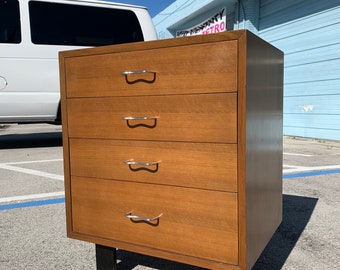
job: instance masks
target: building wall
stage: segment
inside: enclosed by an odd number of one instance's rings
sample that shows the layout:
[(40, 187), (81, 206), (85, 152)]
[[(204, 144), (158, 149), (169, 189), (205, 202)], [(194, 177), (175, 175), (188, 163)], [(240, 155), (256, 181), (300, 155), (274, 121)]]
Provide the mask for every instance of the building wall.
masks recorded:
[(261, 0), (258, 35), (285, 52), (284, 117), (284, 134), (297, 136), (340, 140), (340, 0), (325, 0), (321, 1), (315, 0), (304, 1), (288, 0)]
[(175, 28), (190, 27), (205, 19), (207, 15), (221, 7), (226, 7), (228, 11), (227, 20), (228, 30), (248, 29), (280, 49), (285, 53), (284, 83), (284, 135), (340, 140), (340, 0), (334, 0), (234, 0), (179, 0), (154, 18), (155, 26), (160, 38), (168, 38), (175, 37)]
[(206, 19), (222, 8), (226, 8), (227, 18), (227, 24), (228, 30), (234, 30), (234, 19), (235, 5), (238, 0), (203, 0), (199, 1), (195, 0), (178, 0), (154, 17), (153, 20), (159, 39), (171, 38), (176, 37), (176, 31), (179, 30), (194, 26)]

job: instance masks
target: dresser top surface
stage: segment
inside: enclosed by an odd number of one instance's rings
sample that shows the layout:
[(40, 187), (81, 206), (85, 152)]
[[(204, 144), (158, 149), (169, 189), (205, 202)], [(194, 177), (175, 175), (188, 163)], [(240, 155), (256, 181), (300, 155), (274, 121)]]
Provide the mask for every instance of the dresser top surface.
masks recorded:
[(164, 48), (174, 46), (181, 46), (190, 45), (213, 42), (217, 42), (234, 40), (238, 40), (241, 38), (246, 38), (246, 36), (250, 35), (254, 36), (260, 40), (260, 38), (256, 36), (247, 30), (239, 30), (235, 31), (231, 31), (214, 34), (193, 36), (160, 40), (141, 42), (129, 43), (125, 44), (111, 45), (99, 47), (74, 50), (65, 51), (59, 52), (59, 57), (62, 58), (75, 57), (89, 55), (94, 55), (110, 53), (130, 51), (141, 50), (145, 50), (159, 48)]

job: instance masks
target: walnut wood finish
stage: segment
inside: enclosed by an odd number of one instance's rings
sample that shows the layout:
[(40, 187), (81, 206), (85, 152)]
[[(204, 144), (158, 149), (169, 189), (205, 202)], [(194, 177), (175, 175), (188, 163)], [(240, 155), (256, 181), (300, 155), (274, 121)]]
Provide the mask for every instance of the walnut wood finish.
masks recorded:
[[(143, 141), (111, 140), (85, 139), (70, 139), (70, 143), (71, 175), (90, 177), (97, 177), (105, 179), (112, 179), (152, 183), (177, 186), (226, 191), (237, 192), (237, 144), (231, 144), (189, 143), (167, 142)], [(158, 165), (148, 167), (140, 166), (129, 166), (123, 163), (125, 160), (132, 160), (144, 162), (150, 162), (161, 161)]]
[[(120, 181), (86, 178), (72, 177), (72, 195), (73, 231), (117, 241), (166, 250), (173, 253), (178, 253), (226, 263), (236, 264), (238, 260), (238, 231), (237, 194), (188, 188), (173, 187), (165, 185), (156, 185), (135, 183), (126, 181)], [(140, 222), (126, 218), (125, 214), (131, 211), (136, 215), (152, 218), (162, 214), (157, 222)], [(207, 243), (211, 243), (210, 248), (206, 248)]]
[[(217, 270), (238, 269), (251, 269), (280, 223), (282, 215), (282, 121), (283, 53), (249, 32), (243, 30), (210, 35), (109, 46), (65, 52), (60, 53), (60, 62), (67, 232), (69, 237), (95, 243), (98, 247), (103, 246), (123, 249)], [(122, 71), (151, 70), (136, 74), (120, 75)], [(139, 217), (156, 217), (161, 213), (161, 217), (155, 219), (156, 225)], [(146, 163), (143, 165), (129, 165), (122, 162), (132, 160)], [(130, 212), (139, 218), (125, 218), (125, 213)], [(138, 117), (138, 120), (122, 120), (123, 117)], [(157, 117), (156, 120), (144, 120), (139, 117)], [(157, 166), (148, 164), (155, 161), (160, 162)]]
[[(84, 138), (123, 139), (180, 141), (201, 142), (237, 143), (237, 95), (234, 93), (221, 93), (217, 94), (183, 95), (165, 96), (121, 97), (69, 99), (67, 102), (68, 111), (69, 133), (69, 137)], [(124, 117), (158, 117), (158, 119), (145, 121), (141, 120), (128, 122), (122, 119)]]
[[(113, 50), (108, 53), (84, 56), (80, 58), (70, 58), (66, 59), (66, 75), (68, 78), (68, 86), (67, 97), (90, 97), (113, 96), (160, 95), (194, 93), (229, 92), (234, 92), (237, 88), (237, 41), (223, 42), (202, 44), (185, 46), (185, 47), (178, 46), (163, 48), (154, 48), (122, 52), (118, 49), (117, 51)], [(157, 75), (149, 74), (143, 74), (124, 76), (120, 74), (125, 71), (136, 71), (145, 69), (155, 71)]]

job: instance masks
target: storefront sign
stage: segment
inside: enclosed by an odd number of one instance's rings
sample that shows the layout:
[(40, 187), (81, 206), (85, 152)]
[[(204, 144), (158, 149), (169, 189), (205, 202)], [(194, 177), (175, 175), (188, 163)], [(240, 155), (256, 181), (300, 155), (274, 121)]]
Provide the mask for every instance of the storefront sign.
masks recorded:
[(218, 12), (201, 23), (191, 28), (177, 31), (176, 36), (176, 37), (189, 36), (207, 34), (216, 33), (226, 31), (227, 26), (226, 23), (226, 8), (224, 8)]

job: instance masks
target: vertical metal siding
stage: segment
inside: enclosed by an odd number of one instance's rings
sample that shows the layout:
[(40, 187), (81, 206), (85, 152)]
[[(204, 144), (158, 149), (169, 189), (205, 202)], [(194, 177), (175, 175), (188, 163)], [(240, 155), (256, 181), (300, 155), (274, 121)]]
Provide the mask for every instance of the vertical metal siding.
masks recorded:
[(326, 0), (322, 1), (312, 0), (261, 0), (260, 8), (259, 31), (260, 36), (280, 49), (285, 52), (284, 105), (284, 135), (290, 135), (308, 137), (340, 140), (340, 0)]

